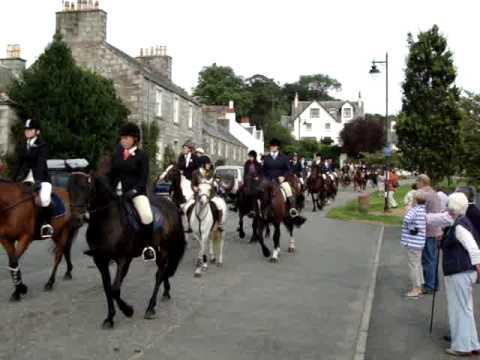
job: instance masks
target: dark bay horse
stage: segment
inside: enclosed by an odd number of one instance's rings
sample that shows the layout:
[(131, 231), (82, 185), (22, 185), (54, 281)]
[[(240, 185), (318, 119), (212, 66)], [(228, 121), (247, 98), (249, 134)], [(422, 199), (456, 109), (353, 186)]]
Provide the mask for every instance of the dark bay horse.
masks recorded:
[(325, 181), (322, 175), (318, 166), (314, 166), (311, 173), (306, 182), (308, 191), (311, 195), (313, 206), (313, 212), (317, 212), (317, 206), (319, 210), (322, 210), (326, 203), (327, 198), (326, 193)]
[(263, 179), (259, 177), (257, 178), (247, 178), (245, 182), (238, 192), (237, 197), (237, 203), (236, 207), (239, 213), (239, 219), (238, 232), (241, 239), (245, 238), (244, 226), (244, 217), (251, 213), (254, 214), (252, 221), (252, 235), (249, 242), (252, 243), (258, 241), (258, 221), (260, 213), (261, 201), (261, 189), (260, 187)]
[[(121, 296), (121, 285), (128, 272), (132, 259), (141, 255), (143, 249), (146, 245), (146, 239), (142, 238), (141, 233), (134, 231), (128, 218), (125, 209), (124, 200), (112, 190), (104, 177), (91, 174), (73, 173), (69, 181), (68, 187), (74, 208), (71, 212), (76, 219), (83, 219), (83, 214), (88, 213), (89, 217), (86, 239), (91, 250), (86, 253), (92, 256), (95, 263), (101, 274), (108, 307), (108, 314), (103, 323), (103, 328), (114, 328), (115, 307), (114, 300), (125, 316), (129, 317), (133, 316), (133, 307), (126, 303)], [(170, 200), (159, 197), (150, 198), (152, 206), (157, 208), (163, 219), (161, 228), (154, 227), (153, 238), (153, 243), (156, 254), (156, 261), (157, 269), (154, 289), (145, 314), (145, 319), (153, 319), (160, 285), (164, 285), (164, 299), (170, 299), (170, 285), (169, 278), (173, 276), (185, 252), (186, 244), (184, 232), (179, 213), (176, 207)], [(113, 260), (117, 265), (117, 271), (113, 284), (110, 277), (109, 265)]]
[(361, 192), (366, 190), (367, 182), (367, 178), (365, 174), (361, 169), (357, 169), (354, 176), (353, 180), (354, 186), (354, 191), (358, 191), (359, 188)]
[[(291, 254), (296, 251), (296, 244), (293, 232), (295, 227), (300, 227), (305, 222), (305, 218), (298, 216), (291, 217), (290, 208), (286, 201), (285, 197), (279, 185), (274, 182), (264, 181), (261, 186), (262, 188), (261, 208), (257, 231), (259, 244), (265, 257), (270, 257), (270, 261), (274, 263), (278, 262), (280, 251), (280, 229), (282, 222), (288, 230), (290, 236), (288, 250)], [(301, 184), (298, 178), (294, 175), (288, 175), (285, 180), (289, 182), (292, 189), (299, 210), (303, 209), (304, 201), (303, 193), (301, 191)], [(273, 252), (264, 244), (264, 233), (269, 234), (269, 227), (271, 224), (274, 228), (273, 239)]]
[[(6, 251), (9, 261), (9, 268), (15, 289), (10, 298), (11, 301), (19, 301), (22, 295), (27, 293), (27, 286), (23, 283), (19, 261), (30, 245), (38, 236), (39, 226), (37, 219), (38, 208), (35, 203), (35, 196), (30, 185), (1, 180), (0, 185), (0, 242)], [(64, 190), (54, 189), (55, 193), (63, 200), (66, 210), (66, 214), (51, 221), (54, 228), (54, 235), (52, 239), (55, 245), (54, 254), (54, 265), (49, 279), (44, 287), (46, 291), (51, 290), (54, 284), (58, 266), (64, 255), (67, 265), (67, 269), (64, 278), (68, 280), (72, 278), (71, 247), (80, 226), (73, 223), (69, 209), (70, 205), (68, 194)]]

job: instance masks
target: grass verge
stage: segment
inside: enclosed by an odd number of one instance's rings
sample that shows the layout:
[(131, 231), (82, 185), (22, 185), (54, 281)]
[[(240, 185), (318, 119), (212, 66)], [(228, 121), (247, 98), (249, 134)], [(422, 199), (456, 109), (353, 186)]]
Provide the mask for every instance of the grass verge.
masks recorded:
[(410, 185), (402, 185), (397, 190), (395, 194), (395, 198), (399, 206), (397, 209), (393, 209), (388, 213), (384, 213), (384, 201), (383, 192), (377, 192), (370, 194), (370, 204), (368, 213), (361, 213), (358, 209), (358, 200), (356, 199), (349, 202), (345, 205), (333, 208), (327, 213), (327, 218), (349, 221), (361, 221), (378, 223), (382, 223), (386, 225), (401, 225), (403, 221), (404, 209), (405, 206), (403, 202), (404, 197), (411, 187)]

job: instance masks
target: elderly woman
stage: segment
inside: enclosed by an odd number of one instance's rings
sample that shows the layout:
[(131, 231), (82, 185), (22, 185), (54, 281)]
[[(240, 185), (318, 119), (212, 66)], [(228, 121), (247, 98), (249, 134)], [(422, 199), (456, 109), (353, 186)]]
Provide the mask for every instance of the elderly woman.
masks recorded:
[(480, 350), (480, 344), (477, 333), (473, 309), (473, 285), (477, 282), (480, 272), (480, 251), (474, 236), (475, 232), (469, 219), (465, 216), (468, 206), (468, 200), (464, 194), (456, 192), (449, 196), (447, 209), (454, 221), (447, 233), (442, 245), (443, 253), (443, 270), (445, 277), (449, 324), (452, 342), (450, 348), (446, 348), (446, 353), (455, 356), (467, 356)]

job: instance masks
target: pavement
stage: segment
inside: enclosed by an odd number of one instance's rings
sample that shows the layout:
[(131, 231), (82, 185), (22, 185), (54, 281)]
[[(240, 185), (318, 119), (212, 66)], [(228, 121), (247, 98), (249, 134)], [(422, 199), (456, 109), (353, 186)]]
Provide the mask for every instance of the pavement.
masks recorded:
[[(386, 227), (384, 233), (383, 244), (380, 255), (380, 262), (377, 275), (377, 280), (367, 343), (366, 360), (429, 360), (434, 359), (439, 360), (452, 358), (443, 352), (450, 345), (441, 338), (448, 333), (448, 323), (445, 293), (443, 283), (443, 275), (440, 279), (441, 288), (437, 294), (435, 309), (433, 332), (429, 336), (429, 328), (432, 299), (432, 295), (427, 295), (417, 300), (407, 299), (404, 295), (409, 286), (408, 273), (408, 268), (405, 251), (400, 245), (400, 227)], [(475, 313), (478, 322), (480, 311), (480, 286), (477, 286), (474, 293)], [(440, 267), (439, 272), (441, 276), (442, 271)]]
[[(262, 359), (291, 360), (350, 359), (354, 357), (366, 299), (372, 274), (374, 257), (381, 227), (373, 224), (349, 223), (326, 219), (323, 213), (305, 211), (308, 221), (296, 234), (298, 252), (294, 255), (286, 253), (287, 239), (284, 231), (281, 242), (282, 252), (279, 264), (271, 264), (262, 257), (259, 245), (249, 245), (235, 233), (237, 215), (231, 212), (227, 228), (223, 268), (210, 267), (204, 277), (197, 279), (193, 277), (193, 265), (197, 244), (189, 240), (188, 250), (176, 276), (172, 280), (172, 301), (157, 304), (158, 319), (148, 321), (142, 318), (153, 287), (154, 267), (135, 260), (124, 284), (123, 293), (126, 300), (135, 307), (136, 312), (130, 320), (117, 312), (115, 328), (109, 331), (100, 329), (100, 325), (106, 314), (106, 305), (99, 274), (91, 259), (81, 254), (86, 247), (83, 235), (74, 243), (73, 263), (75, 267), (72, 281), (61, 281), (64, 265), (59, 270), (59, 277), (52, 293), (42, 291), (51, 267), (50, 242), (35, 242), (21, 261), (24, 280), (29, 287), (29, 294), (19, 303), (8, 303), (11, 288), (6, 256), (0, 254), (0, 266), (5, 270), (0, 273), (0, 360), (111, 359), (209, 359), (213, 360)], [(348, 191), (340, 193), (336, 204), (355, 198), (357, 194)]]

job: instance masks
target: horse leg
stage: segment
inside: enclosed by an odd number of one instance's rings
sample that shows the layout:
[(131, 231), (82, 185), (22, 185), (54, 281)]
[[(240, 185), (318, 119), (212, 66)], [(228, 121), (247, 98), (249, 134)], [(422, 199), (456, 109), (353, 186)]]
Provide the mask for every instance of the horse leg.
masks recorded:
[(257, 231), (257, 238), (262, 250), (263, 256), (267, 258), (270, 257), (271, 252), (265, 244), (264, 242), (264, 238), (263, 233), (265, 225), (262, 219), (260, 222), (259, 220)]
[(296, 242), (294, 237), (293, 236), (293, 225), (289, 223), (287, 226), (288, 231), (290, 236), (288, 250), (289, 253), (295, 253), (296, 251)]
[(164, 287), (165, 289), (164, 295), (164, 299), (169, 299), (170, 297), (169, 290), (170, 292), (170, 284), (168, 280), (167, 276), (164, 270), (166, 268), (165, 264), (167, 260), (163, 257), (158, 256), (157, 261), (157, 271), (155, 277), (155, 284), (153, 292), (151, 297), (149, 301), (149, 304), (145, 313), (144, 318), (148, 320), (155, 319), (156, 317), (155, 307), (156, 307), (159, 289), (163, 281), (165, 281)]
[(240, 209), (239, 218), (239, 226), (238, 230), (240, 239), (244, 239), (245, 238), (245, 234), (243, 224), (243, 219), (244, 215), (242, 211)]
[(94, 261), (97, 267), (101, 274), (104, 290), (107, 302), (108, 310), (107, 318), (103, 321), (102, 328), (105, 329), (112, 329), (114, 326), (115, 306), (112, 294), (112, 290), (111, 279), (109, 271), (109, 259), (99, 259), (98, 257), (94, 257)]
[(167, 301), (171, 299), (170, 291), (171, 287), (168, 277), (165, 277), (163, 284), (164, 286), (164, 292), (162, 296), (162, 300), (165, 301)]
[(51, 291), (53, 288), (54, 283), (58, 266), (62, 259), (65, 250), (66, 236), (65, 237), (66, 233), (64, 230), (57, 238), (54, 238), (55, 243), (54, 258), (54, 265), (49, 279), (45, 285), (44, 288), (45, 291)]
[(313, 206), (312, 212), (316, 212), (317, 211), (316, 206), (316, 200), (313, 192), (312, 191), (311, 195)]
[(280, 255), (280, 248), (279, 244), (280, 240), (280, 225), (278, 224), (274, 224), (274, 230), (273, 239), (274, 247), (271, 259), (269, 260), (273, 263), (278, 263), (279, 253)]
[(201, 277), (204, 265), (204, 259), (206, 243), (205, 235), (202, 233), (198, 235), (199, 234), (196, 235), (197, 239), (199, 242), (200, 247), (196, 263), (196, 265), (194, 273), (194, 277)]
[(210, 262), (213, 264), (217, 263), (216, 262), (216, 254), (215, 250), (216, 236), (216, 231), (212, 231), (212, 232), (209, 237), (209, 252)]
[(223, 255), (224, 237), (224, 233), (222, 232), (218, 232), (217, 230), (217, 233), (215, 235), (215, 242), (216, 252), (218, 260), (217, 263), (217, 267), (222, 267), (223, 265)]
[(9, 268), (13, 284), (15, 289), (10, 298), (10, 301), (19, 301), (22, 295), (26, 294), (28, 290), (27, 286), (23, 284), (22, 280), (20, 267), (18, 262), (18, 258), (16, 256), (16, 251), (14, 243), (10, 241), (6, 240), (0, 240), (0, 242), (3, 246), (6, 252), (9, 259)]
[(79, 230), (79, 228), (69, 228), (67, 241), (65, 245), (64, 252), (64, 257), (67, 264), (67, 270), (64, 276), (64, 280), (70, 280), (72, 279), (72, 275), (73, 265), (71, 261), (71, 250), (73, 243), (73, 242), (77, 235)]
[(112, 285), (112, 298), (116, 301), (119, 308), (126, 317), (132, 317), (134, 312), (133, 307), (126, 303), (121, 297), (121, 288), (123, 281), (125, 277), (128, 272), (131, 261), (131, 258), (122, 258), (117, 263), (117, 270), (115, 279)]
[(253, 243), (258, 241), (258, 215), (256, 215), (252, 222), (252, 235), (250, 240), (249, 243)]

